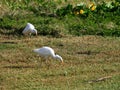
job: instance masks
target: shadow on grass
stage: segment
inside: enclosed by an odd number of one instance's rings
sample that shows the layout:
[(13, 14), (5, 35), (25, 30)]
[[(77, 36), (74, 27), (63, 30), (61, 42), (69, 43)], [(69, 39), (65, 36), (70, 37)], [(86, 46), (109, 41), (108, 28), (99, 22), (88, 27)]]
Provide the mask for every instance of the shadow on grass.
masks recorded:
[(26, 66), (20, 65), (18, 66), (14, 65), (12, 66), (3, 66), (3, 68), (8, 68), (15, 69), (28, 68), (35, 68), (35, 66)]
[(89, 55), (98, 54), (101, 52), (97, 51), (99, 52), (95, 51), (91, 51), (90, 50), (86, 51), (79, 51), (75, 53), (78, 54), (85, 54)]
[(22, 31), (25, 29), (23, 28), (15, 28), (9, 27), (11, 28), (4, 27), (2, 28), (0, 28), (0, 34), (4, 35), (8, 35), (19, 36), (23, 36)]
[(0, 42), (0, 44), (17, 44), (17, 42)]

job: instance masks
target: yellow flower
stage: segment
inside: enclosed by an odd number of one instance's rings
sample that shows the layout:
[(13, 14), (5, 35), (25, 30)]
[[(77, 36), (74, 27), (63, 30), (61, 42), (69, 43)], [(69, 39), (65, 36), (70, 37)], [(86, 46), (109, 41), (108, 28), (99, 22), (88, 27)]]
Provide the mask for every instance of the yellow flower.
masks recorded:
[(80, 12), (80, 14), (83, 14), (84, 12), (85, 11), (81, 9)]
[(96, 6), (92, 6), (91, 9), (91, 11), (94, 11), (96, 8)]
[(92, 7), (96, 5), (93, 3), (92, 2), (89, 6), (90, 9)]
[(96, 9), (96, 6), (94, 2), (92, 2), (89, 6), (89, 10), (90, 8), (92, 12), (93, 11)]

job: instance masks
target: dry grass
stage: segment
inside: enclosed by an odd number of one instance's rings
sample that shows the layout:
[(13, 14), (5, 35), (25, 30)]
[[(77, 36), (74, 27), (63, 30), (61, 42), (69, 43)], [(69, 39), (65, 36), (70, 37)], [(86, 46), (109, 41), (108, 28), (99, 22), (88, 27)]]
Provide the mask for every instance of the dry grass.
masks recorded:
[(9, 8), (5, 5), (0, 3), (0, 17), (4, 16), (5, 14), (9, 12)]
[[(1, 70), (0, 77), (0, 89), (3, 90), (39, 90), (80, 90), (78, 89), (87, 90), (117, 90), (119, 86), (118, 80), (120, 72), (119, 73), (120, 67), (120, 60), (119, 62), (120, 54), (120, 38), (108, 37), (91, 36), (87, 36), (75, 37), (69, 36), (61, 38), (55, 38), (39, 36), (30, 38), (26, 37), (21, 37), (21, 38), (9, 36), (1, 36), (0, 39), (0, 72)], [(64, 65), (59, 64), (59, 62), (54, 60), (50, 60), (49, 65), (43, 64), (42, 68), (40, 65), (41, 61), (41, 59), (36, 54), (31, 51), (35, 48), (41, 47), (42, 46), (49, 46), (53, 48), (59, 54), (64, 58)], [(105, 76), (113, 76), (110, 79), (92, 84), (88, 83), (91, 79), (92, 80), (103, 77)]]

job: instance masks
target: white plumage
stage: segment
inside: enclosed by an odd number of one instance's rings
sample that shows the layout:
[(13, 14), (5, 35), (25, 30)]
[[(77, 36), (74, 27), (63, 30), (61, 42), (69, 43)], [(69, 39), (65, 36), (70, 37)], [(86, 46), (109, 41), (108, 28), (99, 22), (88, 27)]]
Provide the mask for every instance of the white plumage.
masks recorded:
[(55, 53), (53, 49), (49, 47), (45, 46), (44, 47), (32, 50), (35, 52), (39, 54), (40, 56), (45, 58), (46, 59), (49, 57), (51, 57), (57, 60), (60, 60), (63, 64), (63, 60), (62, 57), (56, 54)]
[(21, 32), (25, 35), (31, 35), (32, 33), (37, 35), (37, 31), (34, 26), (30, 23), (27, 23), (27, 24), (23, 31)]

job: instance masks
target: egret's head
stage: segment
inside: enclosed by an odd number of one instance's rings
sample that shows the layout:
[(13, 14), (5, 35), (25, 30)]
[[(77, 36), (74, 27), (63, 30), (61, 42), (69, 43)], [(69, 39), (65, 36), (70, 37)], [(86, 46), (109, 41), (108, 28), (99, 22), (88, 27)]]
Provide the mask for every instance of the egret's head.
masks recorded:
[(36, 35), (37, 35), (37, 30), (35, 29), (33, 29), (32, 32), (33, 33)]
[(55, 59), (60, 60), (63, 64), (63, 60), (61, 56), (57, 55), (55, 55)]

